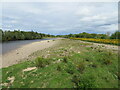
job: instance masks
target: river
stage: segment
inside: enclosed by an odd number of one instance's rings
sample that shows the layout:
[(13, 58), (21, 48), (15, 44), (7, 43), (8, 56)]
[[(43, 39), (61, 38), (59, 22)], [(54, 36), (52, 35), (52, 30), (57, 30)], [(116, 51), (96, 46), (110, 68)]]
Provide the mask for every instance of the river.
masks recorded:
[(22, 46), (23, 45), (24, 45), (34, 42), (46, 40), (55, 40), (57, 38), (46, 38), (48, 39), (43, 39), (29, 40), (22, 40), (14, 41), (10, 41), (2, 43), (0, 43), (0, 46), (2, 46), (2, 54), (4, 54), (10, 52), (12, 50), (14, 50)]

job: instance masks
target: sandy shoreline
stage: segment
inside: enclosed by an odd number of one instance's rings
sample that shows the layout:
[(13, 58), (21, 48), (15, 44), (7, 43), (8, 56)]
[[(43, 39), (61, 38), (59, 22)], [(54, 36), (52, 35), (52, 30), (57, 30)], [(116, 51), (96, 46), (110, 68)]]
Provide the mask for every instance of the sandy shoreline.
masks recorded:
[(41, 41), (35, 42), (25, 45), (24, 45), (17, 49), (9, 52), (3, 55), (2, 56), (2, 67), (7, 67), (12, 65), (15, 64), (19, 63), (19, 62), (24, 60), (28, 58), (29, 55), (38, 50), (42, 50), (46, 48), (48, 48), (56, 44), (58, 40), (52, 41), (54, 40), (44, 40), (46, 41)]
[[(1, 55), (0, 56), (0, 60), (1, 58), (2, 56), (2, 60), (1, 59), (0, 61), (2, 61), (2, 65), (3, 66), (0, 65), (2, 67), (6, 67), (10, 66), (14, 64), (16, 64), (22, 61), (24, 61), (28, 59), (29, 59), (29, 55), (30, 55), (35, 52), (39, 50), (43, 50), (50, 47), (55, 47), (53, 46), (59, 43), (59, 40), (58, 39), (62, 39), (63, 38), (59, 38), (55, 40), (56, 41), (51, 40), (47, 40), (34, 42), (26, 45), (24, 45), (19, 48), (15, 50), (13, 50), (5, 54)], [(110, 49), (111, 51), (111, 49), (115, 51), (118, 51), (118, 46), (112, 45), (102, 44), (89, 42), (81, 41), (79, 42), (85, 43), (89, 43), (93, 44), (94, 47), (101, 46), (105, 45), (104, 46), (104, 47), (101, 48), (105, 49)]]

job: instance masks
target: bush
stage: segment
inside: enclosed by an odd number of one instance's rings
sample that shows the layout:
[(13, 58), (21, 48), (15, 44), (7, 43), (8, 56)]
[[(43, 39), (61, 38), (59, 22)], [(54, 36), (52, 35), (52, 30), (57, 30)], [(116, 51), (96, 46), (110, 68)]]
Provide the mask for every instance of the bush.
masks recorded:
[(97, 64), (93, 64), (91, 65), (93, 68), (97, 68), (98, 67)]
[(88, 58), (87, 56), (84, 60), (89, 62), (90, 60), (89, 56)]
[(49, 64), (48, 60), (45, 59), (40, 57), (37, 57), (35, 60), (36, 67), (42, 67), (40, 68), (44, 67)]
[(112, 63), (112, 61), (108, 59), (105, 59), (104, 62), (104, 64), (108, 65)]
[(59, 71), (61, 71), (62, 70), (60, 66), (58, 64), (57, 69)]
[(78, 75), (73, 75), (72, 80), (72, 81), (75, 85), (75, 87), (78, 87), (79, 85), (80, 80), (80, 76)]
[(99, 52), (103, 52), (104, 51), (100, 49), (96, 50)]
[(99, 67), (98, 66), (97, 64), (93, 63), (94, 64), (90, 64), (89, 66), (95, 68)]
[(84, 73), (83, 72), (85, 68), (85, 63), (82, 62), (78, 64), (77, 67), (77, 68), (80, 73)]
[(65, 57), (63, 58), (63, 62), (67, 63), (67, 59), (69, 58)]
[(82, 89), (89, 88), (95, 88), (96, 87), (95, 82), (95, 80), (93, 76), (89, 75), (86, 76), (88, 77), (84, 76), (85, 77), (78, 75), (74, 75), (72, 78), (72, 82), (76, 85), (73, 87), (78, 88), (84, 88)]
[(67, 73), (72, 74), (73, 74), (77, 71), (75, 66), (70, 62), (69, 62), (66, 69), (65, 69)]
[(79, 83), (77, 87), (78, 88), (95, 88), (96, 87), (94, 83), (95, 82), (94, 78), (88, 77), (84, 78), (81, 78)]

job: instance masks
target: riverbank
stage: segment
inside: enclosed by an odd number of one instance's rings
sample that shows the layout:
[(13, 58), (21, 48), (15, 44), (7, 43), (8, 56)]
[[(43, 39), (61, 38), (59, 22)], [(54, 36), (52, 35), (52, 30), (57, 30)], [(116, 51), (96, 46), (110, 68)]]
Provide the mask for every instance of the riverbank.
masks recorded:
[(34, 52), (38, 50), (40, 50), (51, 47), (53, 46), (53, 48), (55, 44), (58, 43), (58, 39), (61, 39), (59, 38), (55, 40), (51, 40), (39, 41), (35, 42), (25, 45), (24, 45), (17, 49), (11, 51), (7, 53), (2, 55), (2, 67), (4, 67), (11, 66), (11, 65), (19, 63), (20, 61), (27, 60), (28, 56)]
[(118, 82), (120, 78), (120, 76), (118, 72), (118, 47), (113, 45), (110, 46), (108, 45), (94, 43), (81, 41), (80, 40), (60, 39), (62, 40), (49, 41), (55, 43), (53, 46), (48, 48), (36, 51), (30, 55), (28, 56), (30, 60), (23, 62), (19, 63), (6, 68), (2, 68), (2, 78), (3, 80), (1, 84), (3, 88), (118, 88)]

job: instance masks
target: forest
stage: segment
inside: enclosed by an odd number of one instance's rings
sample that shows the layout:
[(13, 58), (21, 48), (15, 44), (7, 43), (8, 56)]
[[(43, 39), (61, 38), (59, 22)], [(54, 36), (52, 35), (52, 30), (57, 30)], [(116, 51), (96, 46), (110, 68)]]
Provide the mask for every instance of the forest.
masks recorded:
[(103, 34), (89, 33), (84, 32), (82, 33), (76, 34), (62, 35), (56, 35), (59, 37), (71, 38), (69, 37), (78, 38), (88, 38), (101, 39), (120, 39), (120, 31), (117, 31), (115, 32), (110, 35), (109, 33), (107, 34)]
[(1, 41), (5, 42), (3, 41), (9, 41), (22, 40), (29, 40), (38, 39), (42, 39), (44, 37), (53, 37), (53, 35), (45, 34), (32, 31), (22, 31), (18, 30), (10, 31), (4, 31), (0, 29), (0, 35), (1, 33), (0, 38), (2, 38), (2, 40), (0, 40)]
[(110, 35), (111, 34), (103, 34), (89, 33), (83, 32), (78, 34), (74, 34), (62, 35), (55, 35), (57, 36), (53, 35), (47, 34), (35, 32), (33, 31), (22, 31), (18, 30), (10, 31), (5, 31), (1, 29), (0, 30), (0, 35), (1, 33), (0, 38), (1, 40), (0, 41), (4, 42), (7, 41), (23, 40), (29, 40), (38, 39), (42, 39), (44, 37), (58, 37), (69, 38), (73, 37), (71, 38), (87, 38), (102, 39), (120, 39), (120, 31), (117, 31)]

